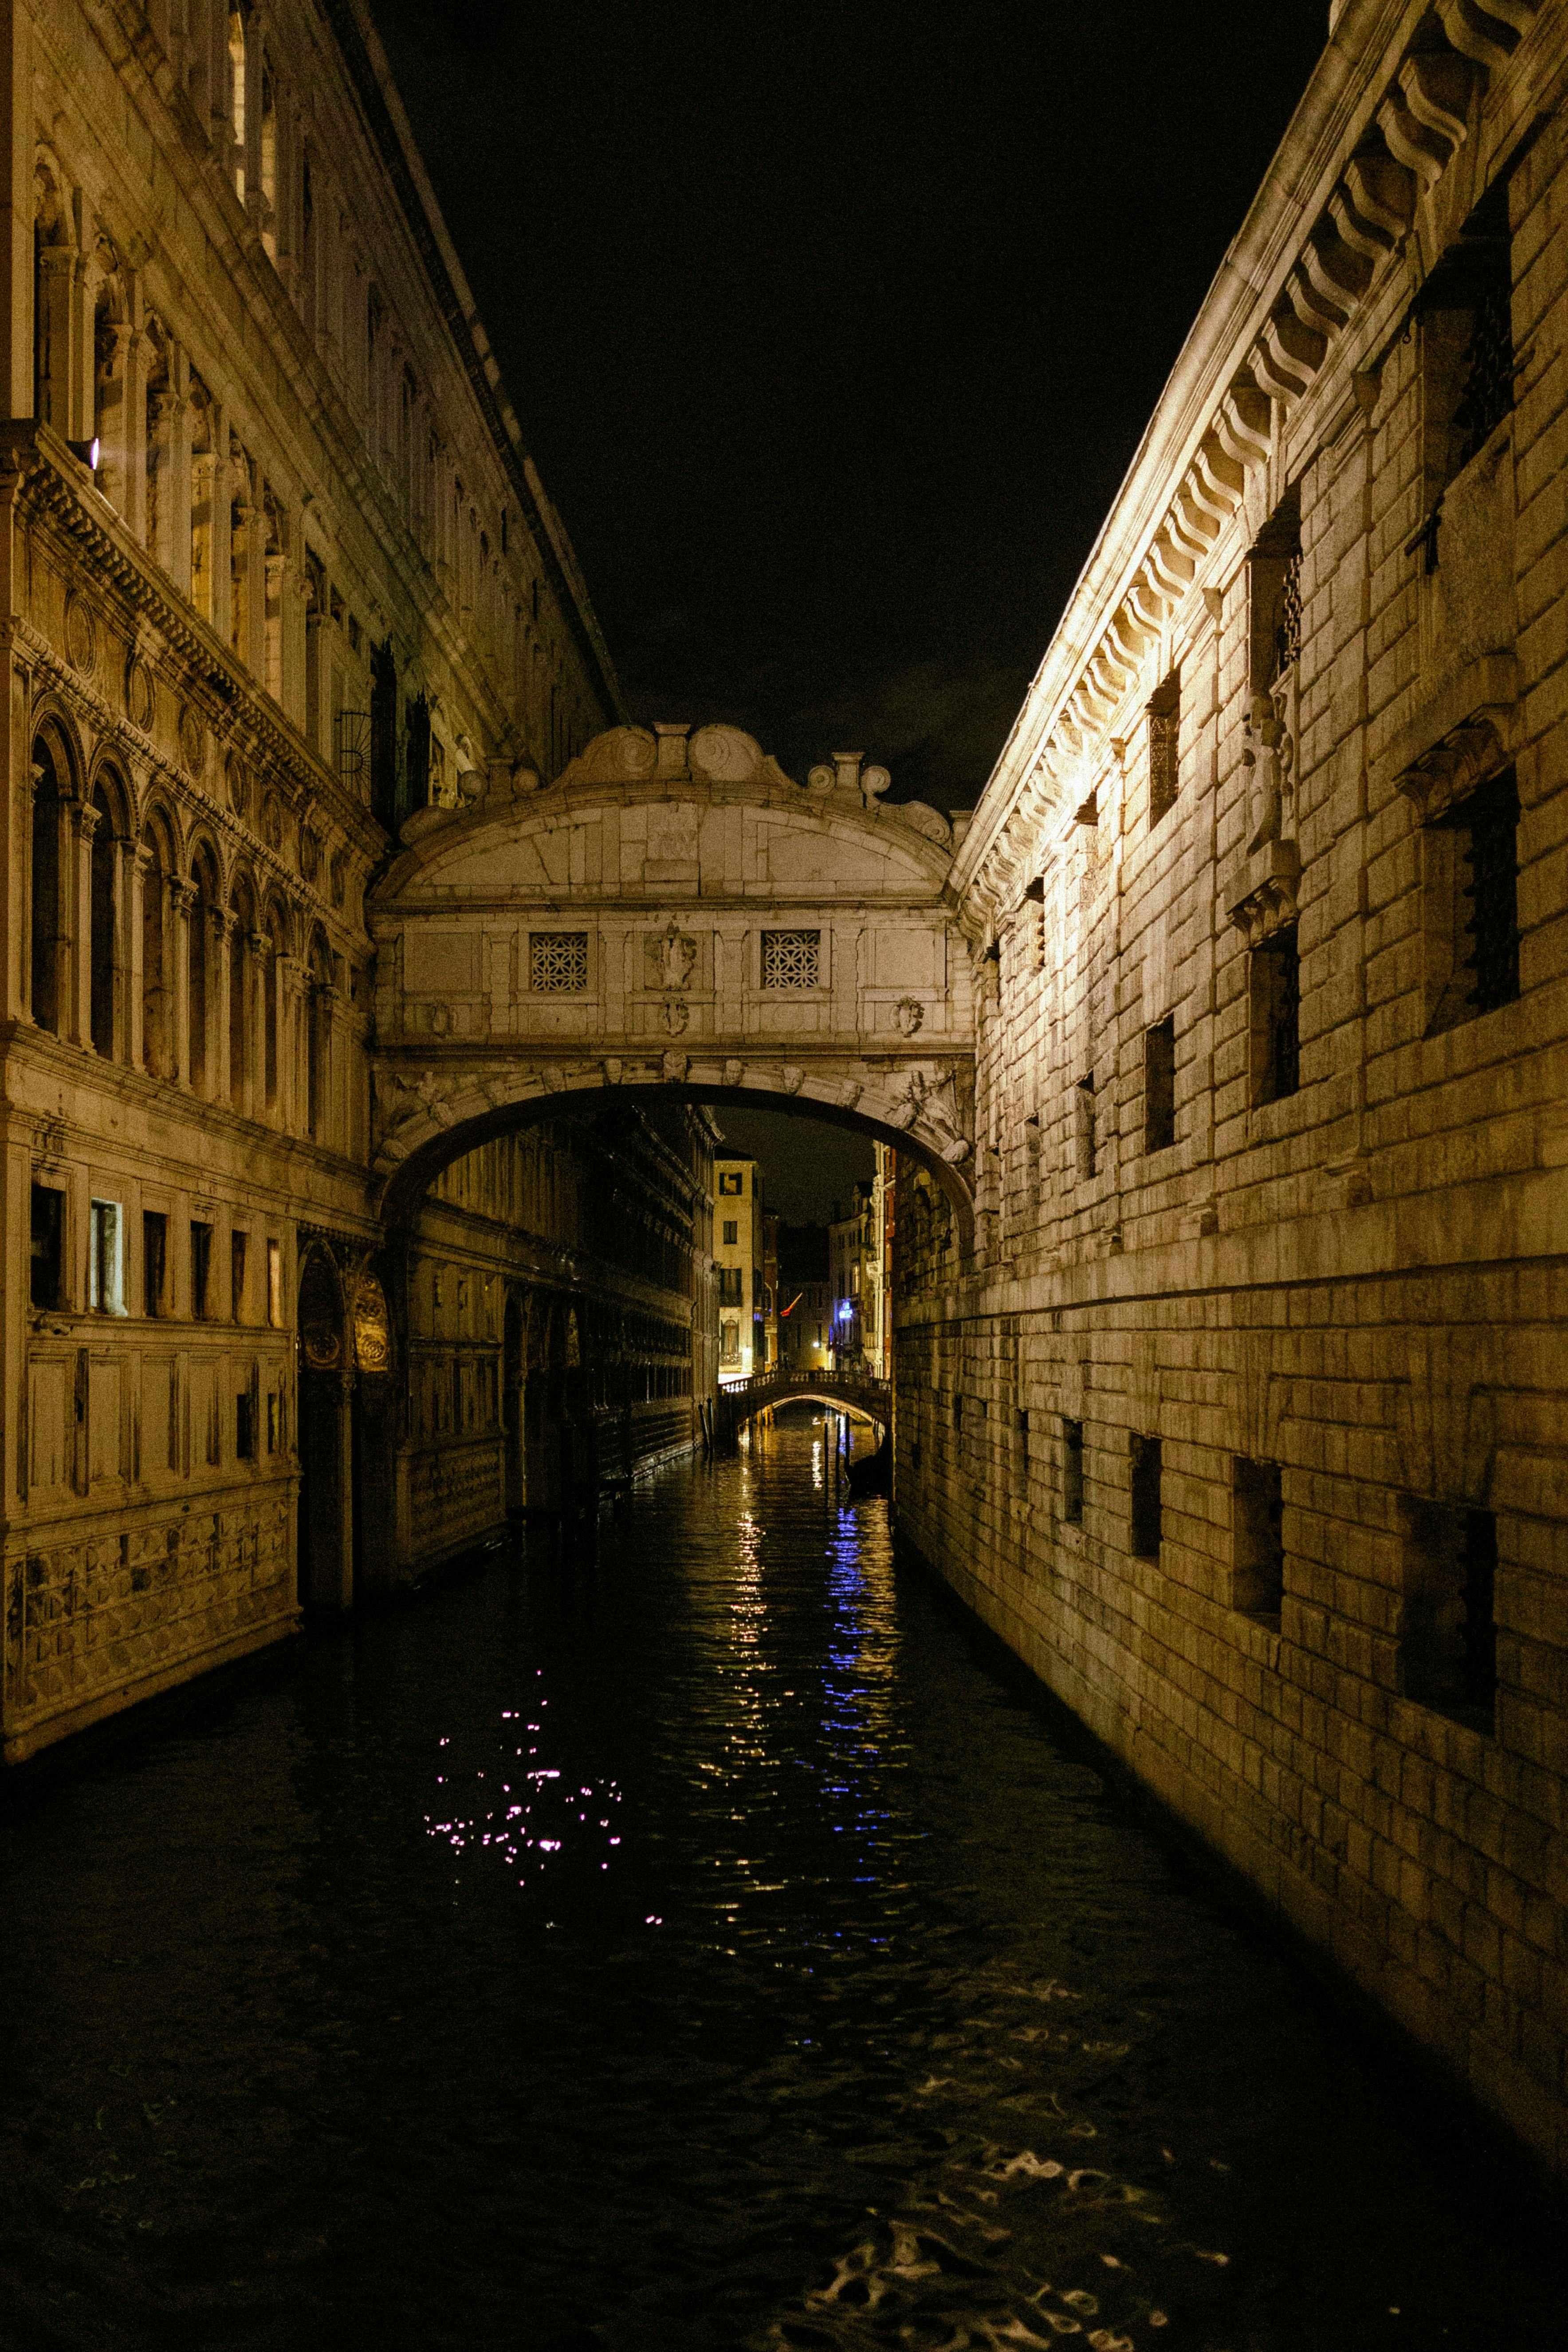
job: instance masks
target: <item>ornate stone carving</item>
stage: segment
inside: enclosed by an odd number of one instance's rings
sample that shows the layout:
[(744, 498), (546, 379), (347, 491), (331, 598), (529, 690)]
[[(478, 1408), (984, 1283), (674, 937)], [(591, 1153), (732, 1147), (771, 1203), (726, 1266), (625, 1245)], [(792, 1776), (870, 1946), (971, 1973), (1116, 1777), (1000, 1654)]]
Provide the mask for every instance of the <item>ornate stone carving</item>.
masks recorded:
[(93, 612), (87, 601), (74, 592), (68, 596), (65, 611), (65, 651), (71, 667), (84, 676), (92, 676), (97, 665), (97, 635)]
[(665, 1053), (662, 1058), (661, 1067), (663, 1078), (668, 1082), (679, 1083), (686, 1078), (689, 1066), (689, 1057), (683, 1054), (670, 1049)]
[(186, 705), (180, 709), (177, 724), (177, 734), (181, 762), (194, 780), (200, 781), (205, 772), (206, 755), (206, 730), (199, 715), (192, 706)]
[(668, 930), (650, 944), (656, 967), (656, 984), (666, 991), (685, 990), (690, 983), (698, 959), (698, 940), (690, 935), (681, 932), (673, 918)]
[(894, 1025), (905, 1037), (913, 1037), (923, 1025), (925, 1014), (924, 1005), (913, 996), (906, 996), (898, 1000), (893, 1015)]
[(723, 782), (745, 782), (756, 780), (761, 774), (764, 761), (759, 743), (737, 727), (712, 723), (698, 730), (689, 741), (688, 758), (691, 774)]
[(1295, 831), (1294, 786), (1296, 746), (1289, 720), (1290, 685), (1287, 678), (1266, 694), (1254, 696), (1245, 727), (1242, 762), (1247, 772), (1247, 845), (1250, 852)]
[(125, 693), (126, 713), (132, 724), (144, 733), (152, 731), (155, 715), (155, 688), (152, 669), (145, 660), (133, 655), (127, 666)]
[(666, 998), (662, 1007), (662, 1019), (668, 1034), (679, 1035), (685, 1031), (689, 1022), (690, 1009), (688, 1003), (678, 998)]
[(1226, 893), (1227, 916), (1232, 924), (1245, 933), (1249, 946), (1256, 947), (1296, 920), (1300, 857), (1296, 842), (1278, 839), (1265, 842), (1232, 871)]
[(1397, 777), (1398, 789), (1414, 802), (1425, 824), (1441, 817), (1454, 803), (1466, 798), (1484, 779), (1506, 764), (1506, 751), (1496, 727), (1489, 719), (1478, 718), (1459, 726)]
[(911, 801), (899, 805), (895, 813), (900, 820), (924, 837), (939, 846), (946, 846), (952, 837), (949, 823), (937, 811), (922, 802)]

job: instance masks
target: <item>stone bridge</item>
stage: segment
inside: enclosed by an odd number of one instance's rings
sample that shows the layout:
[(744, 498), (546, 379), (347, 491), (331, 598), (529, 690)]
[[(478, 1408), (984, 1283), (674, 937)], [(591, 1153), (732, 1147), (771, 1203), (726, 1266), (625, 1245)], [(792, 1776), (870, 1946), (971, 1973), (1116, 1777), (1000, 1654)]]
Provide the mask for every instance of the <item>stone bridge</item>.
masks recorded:
[(891, 1384), (865, 1376), (825, 1370), (795, 1373), (781, 1368), (721, 1386), (718, 1407), (720, 1433), (730, 1436), (755, 1414), (773, 1405), (796, 1401), (817, 1401), (864, 1415), (885, 1430), (890, 1425)]
[(738, 728), (619, 727), (595, 738), (551, 787), (497, 764), (481, 793), (463, 807), (421, 810), (403, 829), (406, 846), (367, 900), (367, 925), (377, 945), (373, 1160), (387, 1223), (401, 1223), (439, 1169), (503, 1129), (612, 1097), (672, 1090), (713, 1104), (797, 1109), (868, 1132), (921, 1160), (951, 1199), (965, 1242), (973, 1233), (973, 1028), (970, 961), (951, 897), (952, 826), (925, 804), (882, 805), (888, 773), (843, 752), (797, 785)]

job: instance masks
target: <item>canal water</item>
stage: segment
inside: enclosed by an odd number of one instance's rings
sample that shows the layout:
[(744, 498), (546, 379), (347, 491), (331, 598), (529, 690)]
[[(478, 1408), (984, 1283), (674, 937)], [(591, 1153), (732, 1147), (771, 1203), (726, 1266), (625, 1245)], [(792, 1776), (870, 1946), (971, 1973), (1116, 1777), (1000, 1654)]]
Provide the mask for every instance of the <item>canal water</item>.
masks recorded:
[(1540, 2227), (1510, 2206), (1461, 2113), (1424, 2112), (1271, 1950), (980, 1662), (938, 1595), (893, 1560), (885, 1504), (837, 1497), (822, 1424), (778, 1424), (725, 1464), (675, 1466), (637, 1489), (587, 1559), (531, 1538), (397, 1609), (301, 1644), (265, 1680), (51, 1784), (0, 1824), (0, 2347), (522, 2347), (540, 2352), (1081, 2346), (1100, 2352), (1283, 2352), (1283, 2347), (1543, 2346), (1561, 2340), (1557, 2283)]

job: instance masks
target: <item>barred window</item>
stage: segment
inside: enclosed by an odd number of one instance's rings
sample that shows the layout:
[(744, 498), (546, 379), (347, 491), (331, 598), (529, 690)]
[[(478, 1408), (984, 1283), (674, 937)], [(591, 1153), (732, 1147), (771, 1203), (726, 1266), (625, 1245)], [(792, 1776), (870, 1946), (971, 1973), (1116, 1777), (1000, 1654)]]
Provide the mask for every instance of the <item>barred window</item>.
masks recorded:
[(1250, 997), (1252, 1101), (1260, 1106), (1297, 1093), (1300, 1084), (1300, 959), (1296, 927), (1290, 924), (1251, 951), (1249, 981)]
[(584, 931), (532, 932), (530, 937), (530, 965), (531, 987), (534, 992), (559, 993), (586, 992), (588, 985), (588, 937)]
[(1151, 828), (1158, 824), (1177, 801), (1179, 781), (1180, 688), (1179, 673), (1172, 671), (1147, 705), (1150, 783), (1149, 788), (1149, 821)]
[(820, 984), (820, 930), (764, 930), (762, 934), (762, 986), (768, 989), (809, 990)]

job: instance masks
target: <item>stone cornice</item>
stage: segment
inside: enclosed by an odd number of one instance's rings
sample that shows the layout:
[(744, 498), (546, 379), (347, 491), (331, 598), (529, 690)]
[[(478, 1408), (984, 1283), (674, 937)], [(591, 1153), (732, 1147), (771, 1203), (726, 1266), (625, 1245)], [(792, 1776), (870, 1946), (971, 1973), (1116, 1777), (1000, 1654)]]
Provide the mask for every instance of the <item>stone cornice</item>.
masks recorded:
[[(1295, 409), (1305, 406), (1351, 328), (1375, 311), (1450, 164), (1462, 148), (1496, 157), (1501, 117), (1530, 102), (1538, 0), (1444, 0), (1432, 13), (1417, 0), (1348, 0), (1262, 187), (1219, 269), (1076, 587), (954, 862), (953, 887), (976, 907), (964, 927), (981, 937), (1006, 901), (1018, 855), (1037, 856), (1044, 823), (1059, 821), (1064, 796), (1078, 793), (1086, 753), (1100, 742), (1119, 707), (1141, 689), (1142, 675), (1215, 552), (1235, 559), (1233, 523), (1252, 476), (1277, 457)], [(1444, 29), (1412, 45), (1424, 16), (1434, 13)]]

